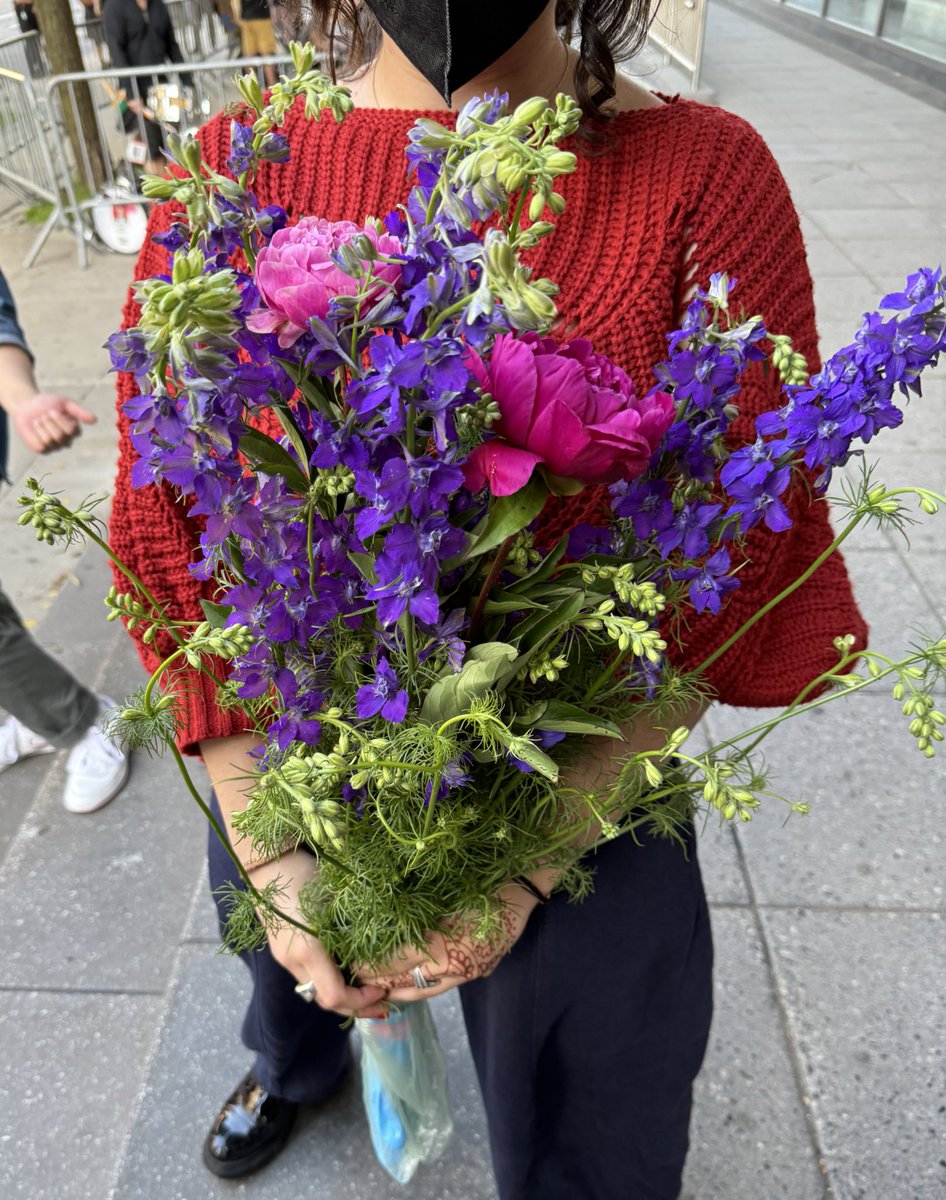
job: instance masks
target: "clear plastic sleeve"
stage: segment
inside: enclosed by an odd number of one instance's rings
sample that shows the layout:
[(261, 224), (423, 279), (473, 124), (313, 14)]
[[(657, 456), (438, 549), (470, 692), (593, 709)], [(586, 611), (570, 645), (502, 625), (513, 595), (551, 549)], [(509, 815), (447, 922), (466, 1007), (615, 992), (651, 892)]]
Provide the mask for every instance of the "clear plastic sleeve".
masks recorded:
[(363, 1097), (374, 1149), (379, 1161), (394, 1179), (403, 1184), (411, 1179), (420, 1163), (436, 1159), (445, 1148), (453, 1127), (447, 1092), (446, 1065), (428, 1002), (417, 1002), (392, 1011), (386, 1020), (358, 1019), (356, 1025), (362, 1040), (362, 1073)]

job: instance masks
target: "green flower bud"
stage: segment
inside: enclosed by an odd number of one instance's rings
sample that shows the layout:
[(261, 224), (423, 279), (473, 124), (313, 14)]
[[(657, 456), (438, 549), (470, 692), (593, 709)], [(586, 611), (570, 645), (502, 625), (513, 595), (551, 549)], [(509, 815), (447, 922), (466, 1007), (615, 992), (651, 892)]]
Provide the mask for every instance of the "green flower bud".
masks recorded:
[(651, 759), (646, 759), (644, 765), (645, 776), (652, 787), (657, 787), (663, 782), (663, 775)]
[(545, 168), (551, 175), (561, 175), (571, 173), (576, 169), (577, 161), (575, 154), (565, 151), (557, 150), (545, 155)]
[(262, 112), (264, 105), (263, 95), (255, 71), (236, 77), (235, 82), (240, 95), (251, 109), (258, 113)]
[(543, 97), (535, 96), (519, 104), (511, 115), (512, 123), (516, 125), (531, 125), (538, 120), (549, 108), (548, 101)]

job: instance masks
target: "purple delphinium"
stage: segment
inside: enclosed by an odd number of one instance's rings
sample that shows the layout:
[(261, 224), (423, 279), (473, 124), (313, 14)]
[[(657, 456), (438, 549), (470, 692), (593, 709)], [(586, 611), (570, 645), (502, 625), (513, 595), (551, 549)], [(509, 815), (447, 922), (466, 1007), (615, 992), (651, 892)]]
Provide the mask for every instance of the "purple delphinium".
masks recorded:
[(359, 718), (364, 719), (373, 717), (379, 714), (392, 723), (401, 723), (406, 716), (408, 705), (408, 692), (400, 687), (398, 680), (387, 659), (382, 656), (378, 660), (374, 682), (359, 688), (356, 695), (356, 713)]
[(724, 597), (731, 591), (740, 586), (739, 580), (728, 574), (730, 567), (730, 557), (727, 549), (722, 547), (704, 561), (701, 566), (684, 568), (671, 571), (671, 577), (678, 580), (691, 582), (688, 590), (691, 603), (697, 612), (709, 611), (715, 614), (719, 613)]

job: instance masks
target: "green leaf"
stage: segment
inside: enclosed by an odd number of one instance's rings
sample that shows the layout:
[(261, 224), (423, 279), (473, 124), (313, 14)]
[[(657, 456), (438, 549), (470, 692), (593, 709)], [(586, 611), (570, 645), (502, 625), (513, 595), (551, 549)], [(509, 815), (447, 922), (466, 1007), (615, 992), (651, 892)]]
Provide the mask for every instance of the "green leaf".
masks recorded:
[(420, 714), (421, 720), (433, 725), (438, 725), (451, 718), (469, 712), (471, 701), (481, 698), (487, 691), (502, 685), (509, 676), (510, 666), (518, 657), (514, 647), (502, 642), (491, 642), (472, 646), (468, 651), (460, 671), (441, 678), (432, 685), (424, 701)]
[(607, 736), (620, 739), (624, 736), (617, 725), (603, 718), (595, 716), (579, 707), (563, 701), (552, 700), (548, 702), (538, 722), (542, 729), (554, 732), (573, 733), (596, 736)]
[(254, 467), (269, 475), (282, 476), (297, 494), (306, 494), (311, 483), (294, 458), (275, 440), (255, 429), (249, 429), (240, 437), (239, 450)]
[(507, 749), (509, 753), (526, 763), (545, 777), (553, 781), (557, 781), (559, 773), (558, 765), (526, 735), (511, 738), (507, 745)]
[(463, 556), (466, 560), (486, 553), (498, 546), (509, 537), (519, 532), (539, 516), (548, 497), (548, 491), (540, 477), (534, 475), (527, 485), (513, 495), (496, 498), (491, 507), (485, 522), (475, 538), (468, 546)]
[(519, 624), (509, 636), (515, 640), (522, 651), (533, 650), (559, 629), (565, 629), (582, 610), (586, 597), (584, 589), (574, 591), (559, 602), (546, 613), (538, 612)]
[(200, 604), (206, 619), (212, 628), (220, 629), (225, 627), (227, 620), (234, 610), (233, 606), (225, 606), (214, 603), (205, 599), (201, 599)]
[(377, 577), (374, 568), (374, 559), (370, 555), (361, 552), (349, 551), (347, 557), (356, 565), (363, 576), (367, 581), (373, 585), (377, 584)]
[(500, 593), (489, 599), (484, 606), (483, 613), (488, 616), (522, 611), (526, 609), (540, 609), (547, 612), (547, 606), (525, 596), (508, 597), (508, 593)]

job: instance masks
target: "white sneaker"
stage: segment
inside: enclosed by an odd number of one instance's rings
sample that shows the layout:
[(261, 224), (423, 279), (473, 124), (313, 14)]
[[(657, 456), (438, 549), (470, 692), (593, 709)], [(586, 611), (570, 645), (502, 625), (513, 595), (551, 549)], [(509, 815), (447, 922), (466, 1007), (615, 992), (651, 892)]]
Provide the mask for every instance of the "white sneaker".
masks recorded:
[[(129, 759), (117, 741), (108, 737), (98, 723), (89, 728), (81, 741), (71, 750), (66, 765), (67, 781), (63, 796), (63, 804), (68, 811), (75, 813), (89, 813), (101, 808), (114, 798), (124, 787), (130, 772)], [(115, 702), (104, 696), (100, 698), (103, 712), (115, 706)]]
[(0, 773), (21, 760), (35, 755), (55, 752), (56, 747), (24, 725), (11, 715), (0, 727)]

